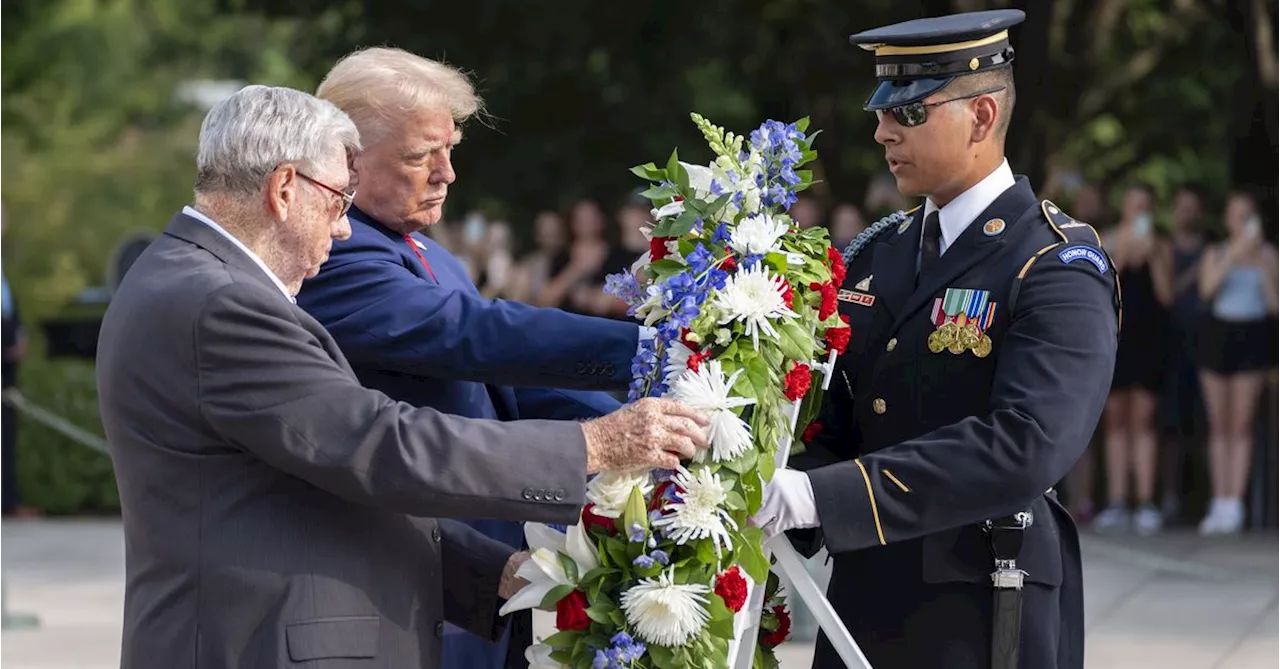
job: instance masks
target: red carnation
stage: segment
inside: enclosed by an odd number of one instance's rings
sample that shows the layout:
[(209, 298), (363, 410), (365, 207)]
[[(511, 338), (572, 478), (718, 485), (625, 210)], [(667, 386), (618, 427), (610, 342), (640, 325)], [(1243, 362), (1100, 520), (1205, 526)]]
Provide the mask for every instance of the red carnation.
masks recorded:
[(832, 283), (838, 286), (843, 285), (846, 275), (846, 269), (842, 254), (833, 247), (827, 247), (827, 255), (830, 262), (830, 268), (832, 276)]
[(808, 391), (811, 381), (811, 375), (809, 365), (798, 362), (785, 377), (784, 386), (785, 396), (792, 401), (798, 401), (804, 397)]
[(784, 303), (790, 308), (794, 309), (794, 293), (792, 287), (789, 282), (784, 279), (779, 279), (784, 286), (784, 290), (782, 296)]
[(593, 525), (602, 529), (608, 534), (612, 535), (616, 533), (616, 528), (614, 519), (595, 514), (592, 510), (595, 505), (592, 503), (589, 503), (583, 507), (582, 516), (583, 530), (589, 530)]
[(744, 606), (747, 596), (747, 585), (745, 580), (741, 575), (739, 567), (735, 565), (717, 577), (714, 592), (723, 599), (727, 608), (736, 613)]
[(847, 316), (841, 315), (841, 319), (845, 325), (845, 327), (827, 329), (825, 337), (828, 349), (840, 353), (844, 352), (850, 340), (851, 334), (851, 330), (848, 326), (849, 321)]
[(695, 350), (689, 357), (686, 364), (687, 369), (694, 371), (695, 373), (699, 371), (701, 362), (709, 358), (711, 354), (707, 353), (700, 353)]
[(817, 422), (811, 422), (806, 427), (800, 440), (805, 443), (810, 443), (822, 432), (822, 425)]
[(728, 247), (725, 247), (726, 255), (721, 265), (721, 267), (724, 271), (729, 272), (736, 270), (736, 261), (731, 251)]
[(832, 283), (820, 284), (816, 283), (809, 284), (812, 290), (821, 292), (821, 302), (819, 308), (819, 320), (824, 321), (830, 316), (836, 312), (838, 307), (836, 286)]
[(666, 243), (671, 237), (659, 237), (655, 236), (650, 239), (650, 252), (651, 260), (655, 261), (663, 259), (670, 255)]
[(561, 631), (570, 630), (584, 630), (590, 626), (591, 620), (586, 611), (588, 602), (586, 596), (582, 591), (575, 589), (556, 603), (556, 628)]
[(786, 641), (789, 636), (791, 628), (791, 621), (788, 613), (783, 605), (775, 605), (773, 611), (778, 621), (778, 625), (777, 629), (766, 636), (762, 639), (762, 643), (769, 647), (775, 647)]

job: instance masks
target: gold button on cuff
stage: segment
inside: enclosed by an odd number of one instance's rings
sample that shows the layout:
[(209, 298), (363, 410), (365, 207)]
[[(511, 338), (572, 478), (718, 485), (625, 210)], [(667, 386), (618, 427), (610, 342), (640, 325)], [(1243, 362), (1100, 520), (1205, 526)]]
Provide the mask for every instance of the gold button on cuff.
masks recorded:
[(884, 414), (887, 410), (887, 406), (885, 400), (881, 398), (875, 398), (872, 403), (872, 407), (873, 411), (877, 414)]
[(897, 338), (891, 338), (886, 345), (886, 351), (892, 352), (896, 347), (898, 342)]

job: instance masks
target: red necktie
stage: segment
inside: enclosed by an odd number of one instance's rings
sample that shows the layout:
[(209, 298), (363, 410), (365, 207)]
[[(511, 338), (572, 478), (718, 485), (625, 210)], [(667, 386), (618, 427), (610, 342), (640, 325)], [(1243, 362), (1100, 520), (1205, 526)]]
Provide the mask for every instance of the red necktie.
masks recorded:
[(432, 279), (438, 283), (438, 281), (431, 267), (423, 255), (419, 250), (417, 245), (409, 234), (405, 234), (404, 238), (406, 242), (425, 267)]

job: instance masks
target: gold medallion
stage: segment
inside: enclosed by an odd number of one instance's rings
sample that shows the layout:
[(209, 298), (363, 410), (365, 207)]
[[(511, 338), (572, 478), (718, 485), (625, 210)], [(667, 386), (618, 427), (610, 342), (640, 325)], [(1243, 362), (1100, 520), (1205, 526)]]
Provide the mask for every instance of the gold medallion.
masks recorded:
[(967, 348), (958, 338), (949, 344), (947, 348), (950, 353), (958, 355), (964, 352)]
[(955, 340), (959, 332), (959, 327), (955, 322), (948, 321), (939, 326), (937, 331), (944, 342), (948, 344)]
[(983, 334), (976, 344), (971, 349), (974, 355), (979, 358), (984, 358), (992, 352), (992, 340), (985, 334)]
[(958, 339), (966, 349), (970, 349), (976, 345), (983, 334), (972, 321), (963, 327), (958, 335)]
[(927, 342), (929, 350), (933, 353), (939, 353), (947, 347), (947, 343), (943, 341), (940, 332), (936, 330), (929, 335)]

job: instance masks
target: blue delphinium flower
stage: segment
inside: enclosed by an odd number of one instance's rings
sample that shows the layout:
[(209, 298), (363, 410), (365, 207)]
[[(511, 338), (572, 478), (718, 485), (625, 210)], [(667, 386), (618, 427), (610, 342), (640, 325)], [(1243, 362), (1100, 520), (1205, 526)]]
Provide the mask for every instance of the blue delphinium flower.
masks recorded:
[(727, 244), (730, 238), (727, 223), (722, 222), (717, 225), (711, 240), (712, 245), (721, 246)]
[(650, 557), (661, 565), (666, 566), (671, 562), (666, 552), (661, 550), (655, 550), (650, 553)]
[(610, 641), (611, 647), (607, 649), (597, 649), (592, 665), (593, 669), (629, 669), (631, 664), (641, 659), (647, 651), (647, 647), (643, 642), (637, 641), (624, 632), (619, 632), (612, 637)]
[(654, 559), (648, 555), (643, 554), (636, 557), (633, 561), (634, 566), (646, 569), (652, 567), (654, 564)]
[(638, 543), (644, 541), (646, 536), (646, 529), (637, 523), (633, 523), (628, 530), (628, 538), (630, 542)]
[(691, 271), (696, 276), (705, 273), (714, 258), (712, 253), (700, 241), (691, 252), (687, 255), (685, 259), (689, 264)]

